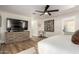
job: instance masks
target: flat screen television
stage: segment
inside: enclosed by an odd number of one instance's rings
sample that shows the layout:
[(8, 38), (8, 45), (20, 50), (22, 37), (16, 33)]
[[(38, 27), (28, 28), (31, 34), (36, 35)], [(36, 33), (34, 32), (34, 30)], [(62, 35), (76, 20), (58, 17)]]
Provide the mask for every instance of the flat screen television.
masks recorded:
[(25, 30), (28, 30), (28, 21), (22, 20), (17, 19), (7, 18), (7, 26), (6, 27), (8, 32), (21, 32)]

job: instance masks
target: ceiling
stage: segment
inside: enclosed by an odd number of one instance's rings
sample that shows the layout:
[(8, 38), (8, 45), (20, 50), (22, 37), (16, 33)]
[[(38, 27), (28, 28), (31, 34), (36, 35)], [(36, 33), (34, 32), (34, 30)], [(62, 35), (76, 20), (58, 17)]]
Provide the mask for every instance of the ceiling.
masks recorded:
[[(31, 17), (34, 16), (43, 17), (39, 15), (41, 14), (34, 11), (36, 10), (41, 10), (39, 11), (44, 10), (45, 6), (46, 5), (0, 5), (0, 10), (3, 11), (9, 12), (22, 15)], [(72, 5), (50, 5), (49, 10), (58, 9), (59, 9), (59, 12), (52, 12), (51, 14), (55, 16), (62, 12), (74, 7), (76, 6)]]

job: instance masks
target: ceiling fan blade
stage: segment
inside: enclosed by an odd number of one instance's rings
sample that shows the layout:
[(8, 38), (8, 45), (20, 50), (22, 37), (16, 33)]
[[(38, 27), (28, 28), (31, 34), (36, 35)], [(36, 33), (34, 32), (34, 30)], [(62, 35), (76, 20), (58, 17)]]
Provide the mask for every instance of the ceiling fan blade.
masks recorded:
[(43, 11), (34, 10), (37, 12), (44, 13)]
[(48, 12), (49, 16), (52, 14)]
[(44, 15), (44, 13), (42, 14), (40, 14), (40, 16)]
[(46, 12), (56, 12), (60, 10), (57, 9), (55, 10), (49, 10)]
[(46, 5), (44, 12), (45, 13), (49, 7), (49, 5)]

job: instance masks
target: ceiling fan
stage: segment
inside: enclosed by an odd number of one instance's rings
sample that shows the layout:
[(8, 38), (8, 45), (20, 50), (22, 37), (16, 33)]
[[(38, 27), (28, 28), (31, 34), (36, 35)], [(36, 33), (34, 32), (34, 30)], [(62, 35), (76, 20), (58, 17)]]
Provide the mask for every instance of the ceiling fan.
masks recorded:
[(44, 10), (45, 11), (40, 11), (36, 10), (36, 12), (43, 13), (39, 16), (46, 14), (48, 14), (50, 17), (51, 15), (50, 11), (51, 12), (58, 12), (59, 10), (60, 9), (50, 10), (47, 9), (51, 6), (47, 5), (46, 6)]

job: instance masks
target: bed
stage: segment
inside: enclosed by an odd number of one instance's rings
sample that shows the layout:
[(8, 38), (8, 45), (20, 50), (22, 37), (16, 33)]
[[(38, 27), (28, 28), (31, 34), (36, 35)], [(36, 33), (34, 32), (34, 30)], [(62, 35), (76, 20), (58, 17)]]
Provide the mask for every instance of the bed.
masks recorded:
[(57, 36), (53, 36), (45, 39), (39, 42), (38, 43), (38, 53), (41, 54), (78, 54), (79, 52), (79, 45), (73, 44), (71, 41), (71, 39), (72, 35), (55, 35)]

